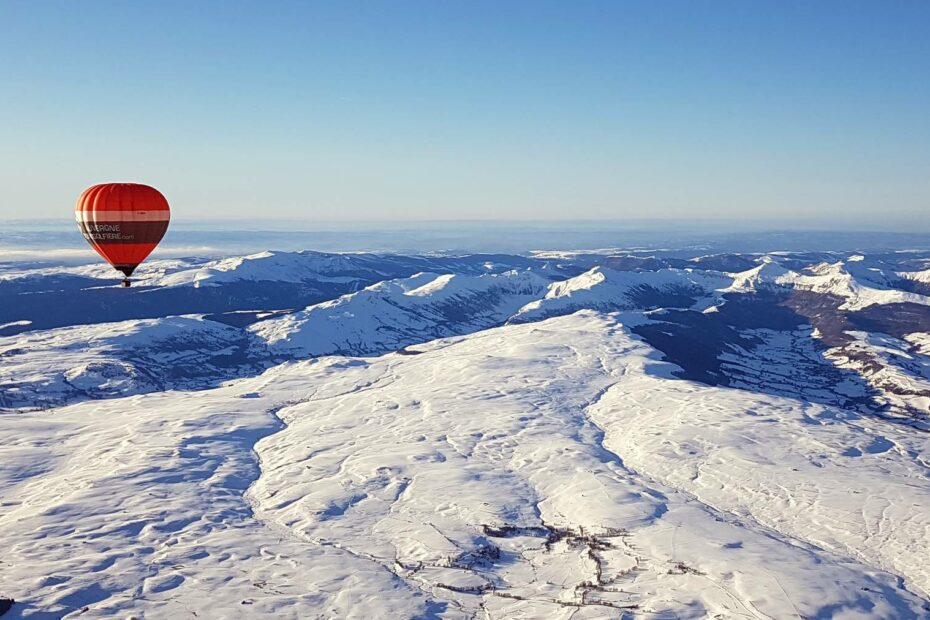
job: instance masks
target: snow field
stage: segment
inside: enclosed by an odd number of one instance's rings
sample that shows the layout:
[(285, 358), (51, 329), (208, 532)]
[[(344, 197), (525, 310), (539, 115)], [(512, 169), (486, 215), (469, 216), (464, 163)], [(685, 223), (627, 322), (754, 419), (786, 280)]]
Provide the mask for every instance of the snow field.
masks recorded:
[(923, 434), (895, 434), (891, 425), (823, 407), (675, 380), (653, 350), (631, 336), (616, 318), (588, 311), (536, 323), (504, 326), (375, 358), (332, 357), (277, 366), (259, 376), (196, 392), (170, 392), (83, 403), (46, 412), (0, 415), (0, 563), (0, 591), (23, 602), (21, 617), (52, 613), (69, 617), (238, 617), (249, 615), (284, 617), (497, 618), (714, 617), (920, 618), (928, 614), (926, 469), (930, 444)]

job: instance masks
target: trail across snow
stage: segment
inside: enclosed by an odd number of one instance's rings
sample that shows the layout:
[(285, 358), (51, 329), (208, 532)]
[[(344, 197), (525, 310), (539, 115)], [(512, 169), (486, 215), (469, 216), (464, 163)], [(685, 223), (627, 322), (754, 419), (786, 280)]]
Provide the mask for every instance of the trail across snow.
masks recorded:
[(123, 617), (570, 618), (641, 617), (666, 618), (927, 618), (930, 577), (921, 558), (929, 556), (927, 478), (930, 438), (837, 410), (672, 379), (656, 353), (627, 332), (620, 318), (587, 311), (536, 323), (505, 326), (374, 358), (331, 357), (276, 366), (260, 376), (197, 392), (167, 392), (78, 404), (49, 411), (0, 415), (0, 592), (20, 600), (11, 617)]

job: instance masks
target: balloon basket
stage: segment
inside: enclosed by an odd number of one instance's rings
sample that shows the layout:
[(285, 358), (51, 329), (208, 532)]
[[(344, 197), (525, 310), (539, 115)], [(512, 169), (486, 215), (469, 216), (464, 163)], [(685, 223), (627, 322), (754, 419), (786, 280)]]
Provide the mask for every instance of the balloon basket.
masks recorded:
[(121, 287), (127, 288), (131, 286), (131, 284), (130, 279), (126, 278), (121, 281)]

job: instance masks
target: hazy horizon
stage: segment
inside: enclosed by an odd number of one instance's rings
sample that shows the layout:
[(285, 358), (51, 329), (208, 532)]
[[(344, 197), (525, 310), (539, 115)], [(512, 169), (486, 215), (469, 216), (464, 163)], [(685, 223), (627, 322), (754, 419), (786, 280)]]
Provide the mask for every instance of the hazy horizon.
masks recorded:
[[(473, 253), (523, 254), (535, 251), (572, 250), (586, 251), (619, 250), (661, 251), (702, 248), (708, 253), (798, 251), (905, 251), (930, 249), (930, 232), (840, 229), (820, 230), (807, 226), (793, 229), (708, 220), (548, 221), (451, 221), (331, 222), (214, 219), (186, 220), (174, 221), (151, 258), (245, 255), (263, 251), (377, 252), (401, 254), (440, 253), (464, 254)], [(0, 262), (76, 263), (100, 261), (70, 219), (57, 218), (8, 221), (0, 229)]]
[[(647, 228), (704, 229), (708, 232), (763, 232), (796, 231), (827, 233), (832, 232), (872, 232), (914, 234), (930, 233), (930, 222), (890, 218), (877, 218), (863, 221), (833, 220), (826, 218), (730, 218), (726, 217), (610, 218), (508, 218), (486, 219), (477, 218), (385, 219), (351, 219), (299, 217), (193, 217), (173, 210), (171, 218), (171, 227), (196, 227), (212, 230), (239, 230), (243, 227), (269, 231), (313, 232), (319, 230), (363, 231), (398, 228), (477, 227), (503, 228), (520, 226), (565, 229), (601, 228), (605, 226), (618, 230)], [(8, 228), (37, 227), (72, 227), (76, 230), (72, 212), (68, 211), (65, 215), (38, 217), (0, 217)]]

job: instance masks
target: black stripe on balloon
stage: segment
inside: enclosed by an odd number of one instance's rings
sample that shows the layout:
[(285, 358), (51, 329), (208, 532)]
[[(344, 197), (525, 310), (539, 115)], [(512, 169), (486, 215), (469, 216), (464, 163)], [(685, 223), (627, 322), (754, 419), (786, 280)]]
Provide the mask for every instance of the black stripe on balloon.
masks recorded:
[(77, 222), (83, 235), (88, 241), (99, 245), (139, 243), (157, 243), (163, 238), (168, 226), (168, 221), (146, 221), (130, 222), (125, 221), (121, 222)]
[(117, 270), (122, 272), (127, 278), (130, 277), (138, 265), (140, 263), (132, 263), (130, 264), (114, 264), (113, 267)]

